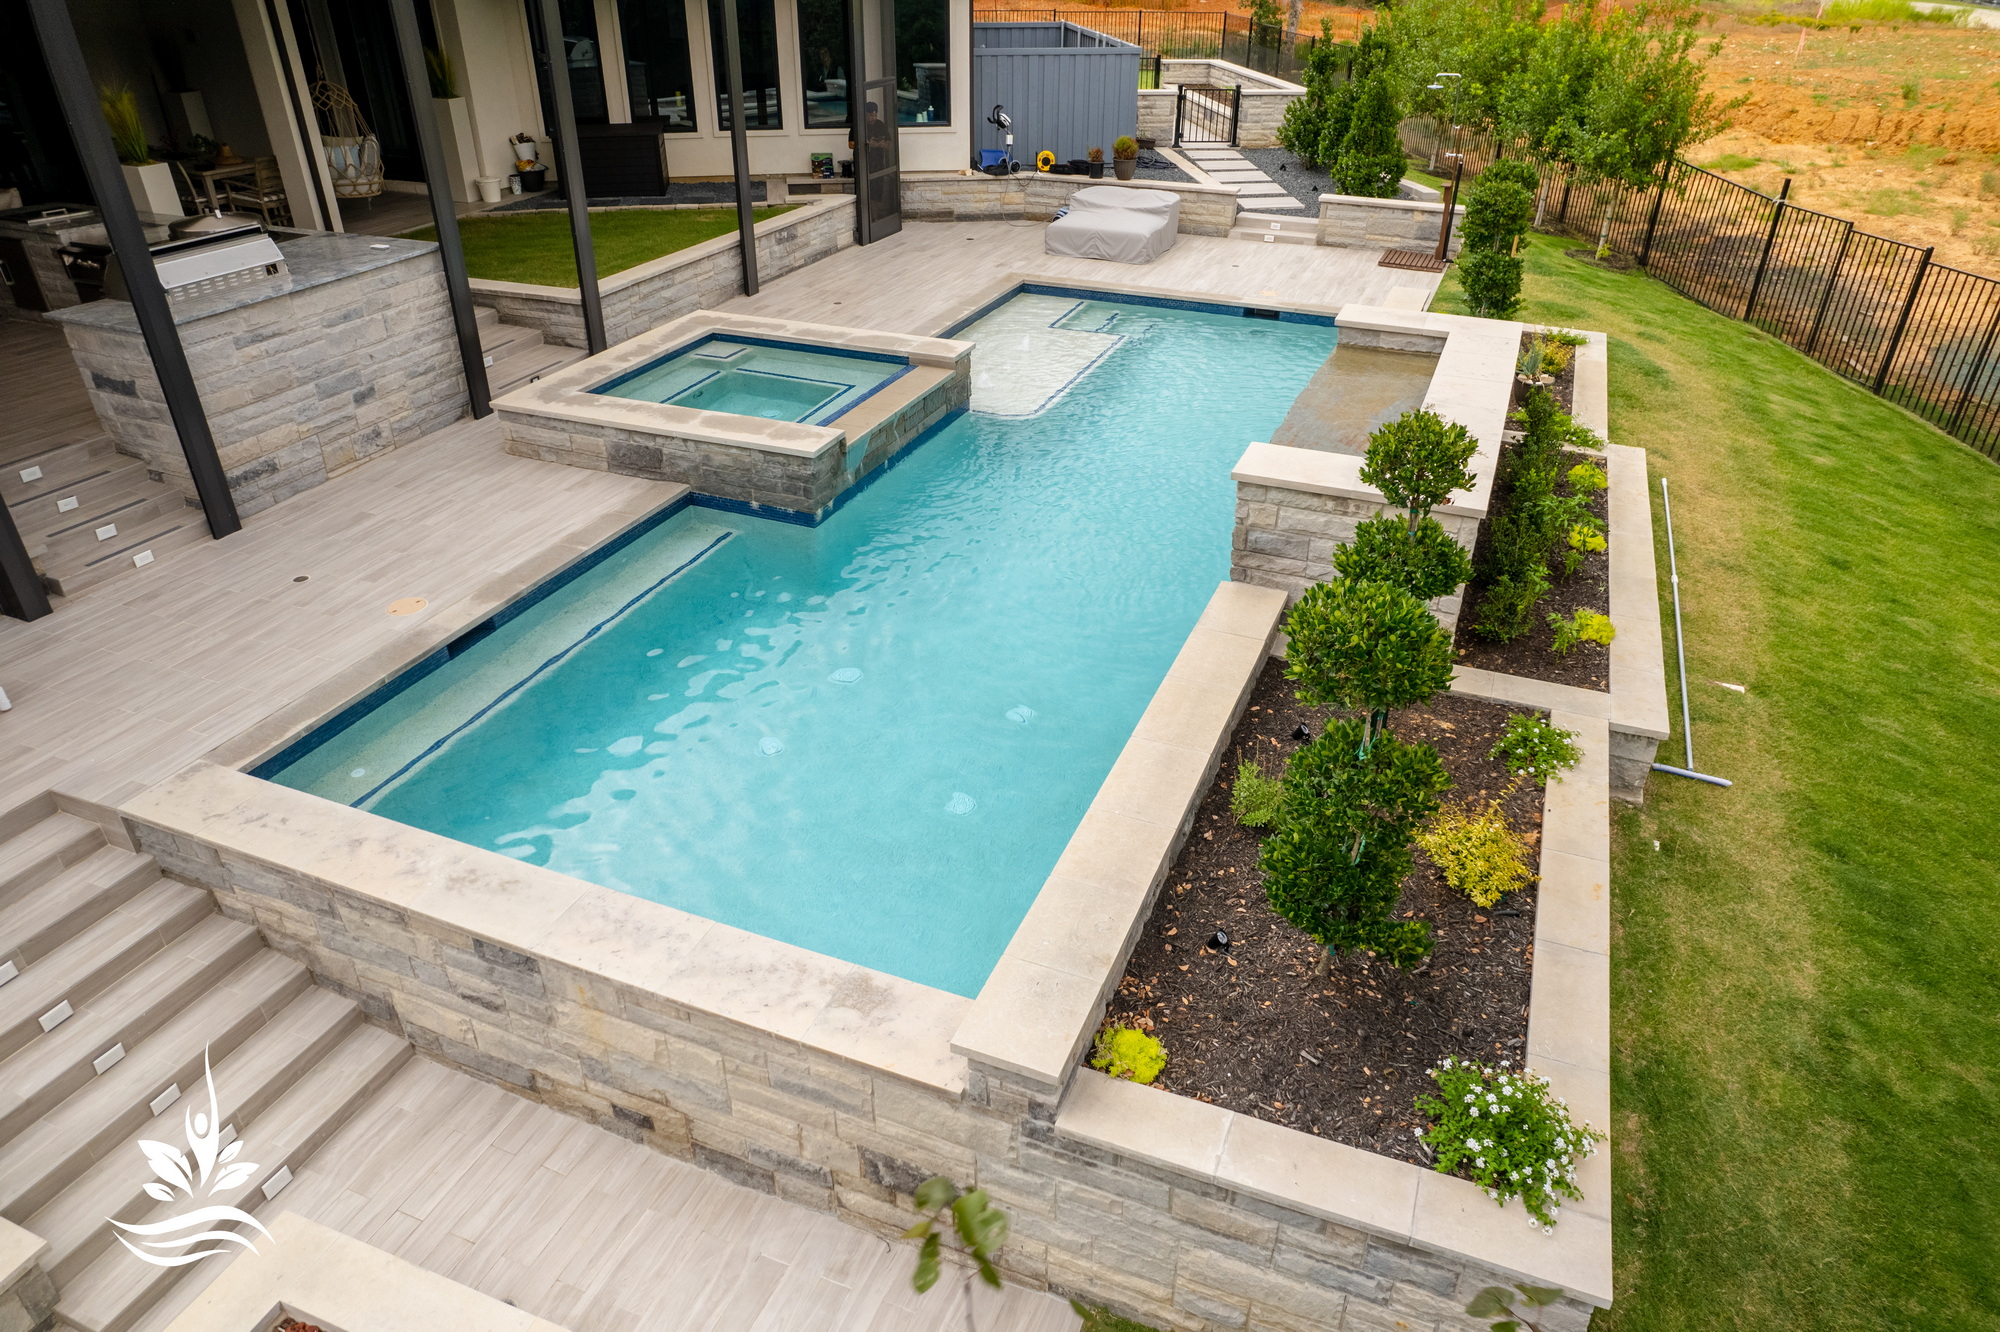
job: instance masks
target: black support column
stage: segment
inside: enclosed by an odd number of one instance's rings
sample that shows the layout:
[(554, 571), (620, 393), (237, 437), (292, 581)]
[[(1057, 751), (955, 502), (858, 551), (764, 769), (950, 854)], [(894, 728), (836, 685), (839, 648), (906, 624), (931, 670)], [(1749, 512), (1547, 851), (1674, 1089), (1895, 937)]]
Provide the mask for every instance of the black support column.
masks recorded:
[(755, 295), (760, 290), (754, 231), (754, 210), (747, 149), (747, 120), (744, 103), (740, 33), (737, 0), (721, 0), (724, 28), (727, 93), (730, 109), (730, 124), (734, 180), (737, 199), (738, 223), (744, 295)]
[(33, 620), (49, 614), (52, 610), (45, 589), (10, 513), (0, 504), (0, 613), (20, 620)]
[(557, 0), (539, 0), (538, 12), (549, 63), (549, 88), (556, 119), (553, 136), (559, 175), (568, 204), (588, 353), (600, 353), (608, 346), (594, 260), (594, 247), (589, 227), (588, 191), (582, 168), (564, 34)]
[(96, 85), (83, 56), (65, 0), (27, 0), (44, 57), (87, 179), (129, 291), (130, 300), (213, 538), (223, 538), (241, 529), (241, 522), (164, 292), (95, 94)]
[(412, 0), (388, 0), (426, 182), (469, 399), (470, 412), (476, 419), (491, 414), (489, 383), (456, 218), (455, 206), (435, 118), (425, 57)]

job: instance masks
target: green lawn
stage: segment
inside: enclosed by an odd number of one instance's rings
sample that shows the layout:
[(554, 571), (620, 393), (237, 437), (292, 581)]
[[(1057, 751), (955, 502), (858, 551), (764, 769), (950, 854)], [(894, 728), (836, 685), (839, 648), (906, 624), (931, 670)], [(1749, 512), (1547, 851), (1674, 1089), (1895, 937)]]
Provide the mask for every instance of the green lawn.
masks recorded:
[[(469, 274), (472, 278), (571, 287), (578, 285), (568, 212), (561, 210), (466, 217), (459, 224)], [(737, 215), (734, 207), (690, 209), (631, 209), (590, 214), (597, 275), (600, 279), (670, 253), (736, 231)], [(757, 209), (758, 221), (792, 210), (787, 206)], [(427, 227), (406, 234), (413, 239), (436, 240), (435, 228)]]
[[(1645, 808), (1617, 812), (1614, 851), (1614, 1077), (1617, 1304), (1594, 1325), (1622, 1332), (1733, 1329), (1992, 1329), (2000, 1319), (2000, 952), (1994, 941), (2000, 867), (2000, 468), (1746, 326), (1711, 314), (1641, 274), (1615, 274), (1562, 257), (1566, 243), (1538, 237), (1528, 252), (1527, 318), (1609, 332), (1613, 439), (1648, 449), (1653, 475), (1670, 479), (1675, 501), (1698, 766), (1736, 780), (1728, 791), (1654, 774)], [(1659, 548), (1662, 615), (1670, 615), (1663, 530)], [(1464, 312), (1453, 280), (1436, 308)]]

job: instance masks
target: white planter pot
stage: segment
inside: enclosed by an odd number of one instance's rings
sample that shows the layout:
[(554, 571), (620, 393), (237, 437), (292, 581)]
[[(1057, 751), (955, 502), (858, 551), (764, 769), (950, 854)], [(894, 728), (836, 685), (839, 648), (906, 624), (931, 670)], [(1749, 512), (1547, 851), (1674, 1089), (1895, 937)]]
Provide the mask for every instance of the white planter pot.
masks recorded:
[(137, 211), (173, 218), (185, 216), (170, 166), (165, 163), (154, 162), (143, 166), (120, 165), (129, 191)]
[(441, 142), (453, 199), (459, 202), (474, 202), (480, 198), (474, 180), (482, 174), (477, 157), (468, 100), (461, 98), (433, 99)]

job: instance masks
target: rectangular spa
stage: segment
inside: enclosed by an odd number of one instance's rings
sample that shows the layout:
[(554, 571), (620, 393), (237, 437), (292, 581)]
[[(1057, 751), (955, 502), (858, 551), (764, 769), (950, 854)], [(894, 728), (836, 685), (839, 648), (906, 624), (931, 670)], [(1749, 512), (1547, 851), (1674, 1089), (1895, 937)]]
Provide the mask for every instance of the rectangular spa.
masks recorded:
[(1331, 321), (1297, 322), (1040, 291), (1013, 296), (957, 335), (975, 345), (970, 404), (815, 527), (693, 504), (651, 525), (554, 590), (534, 594), (258, 769), (260, 776), (558, 871), (963, 996), (978, 993), (1230, 562), (1235, 490), (1229, 471), (1247, 443), (1267, 439), (1335, 345)]
[(591, 391), (621, 398), (783, 421), (828, 424), (913, 367), (905, 358), (858, 350), (837, 350), (717, 334), (613, 379)]

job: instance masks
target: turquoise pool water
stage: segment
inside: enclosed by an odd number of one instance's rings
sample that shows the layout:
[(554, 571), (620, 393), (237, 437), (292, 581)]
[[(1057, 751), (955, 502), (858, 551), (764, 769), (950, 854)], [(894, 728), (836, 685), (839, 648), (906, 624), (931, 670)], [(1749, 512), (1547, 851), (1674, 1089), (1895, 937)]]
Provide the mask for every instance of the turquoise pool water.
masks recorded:
[(892, 357), (712, 336), (595, 389), (604, 395), (795, 422), (827, 423), (909, 369), (908, 362)]
[(974, 405), (816, 528), (689, 507), (272, 775), (277, 781), (568, 874), (962, 995), (977, 994), (1228, 565), (1235, 495), (1229, 472), (1247, 442), (1268, 438), (1335, 341), (1332, 327), (1024, 294), (959, 335), (976, 341)]

